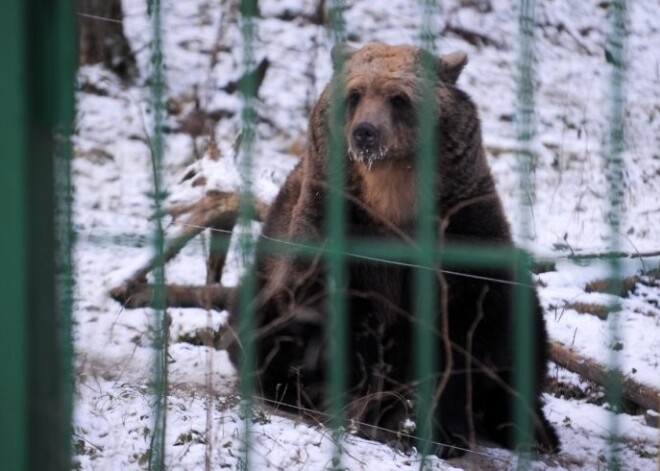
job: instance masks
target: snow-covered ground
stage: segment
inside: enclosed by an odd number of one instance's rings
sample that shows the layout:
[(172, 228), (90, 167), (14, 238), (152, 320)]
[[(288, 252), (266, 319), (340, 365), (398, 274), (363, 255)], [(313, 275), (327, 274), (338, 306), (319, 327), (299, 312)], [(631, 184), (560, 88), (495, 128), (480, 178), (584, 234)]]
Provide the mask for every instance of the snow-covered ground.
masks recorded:
[[(145, 309), (125, 310), (107, 292), (149, 257), (153, 222), (148, 81), (150, 28), (145, 1), (124, 0), (125, 27), (142, 73), (138, 86), (126, 87), (101, 67), (85, 67), (79, 72), (78, 85), (93, 84), (96, 93), (78, 92), (74, 166), (77, 293), (74, 313), (77, 380), (75, 402), (75, 458), (81, 469), (136, 469), (147, 466), (153, 422), (151, 389), (151, 312)], [(607, 120), (610, 69), (604, 51), (611, 9), (606, 1), (537, 1), (536, 119), (538, 163), (534, 173), (533, 241), (525, 243), (538, 257), (560, 259), (554, 270), (537, 276), (551, 338), (606, 365), (616, 349), (620, 370), (641, 383), (660, 389), (660, 283), (657, 277), (640, 277), (631, 293), (621, 298), (585, 289), (588, 283), (608, 278), (608, 266), (602, 262), (570, 261), (566, 255), (600, 253), (610, 248), (607, 187), (601, 151)], [(164, 173), (169, 203), (192, 202), (210, 188), (234, 189), (239, 181), (231, 146), (240, 127), (240, 97), (224, 89), (241, 75), (241, 52), (236, 3), (224, 0), (180, 0), (163, 2), (168, 111)], [(262, 0), (255, 54), (258, 61), (265, 57), (271, 62), (260, 90), (258, 140), (253, 173), (255, 191), (262, 199), (270, 200), (295, 162), (304, 138), (308, 111), (329, 77), (331, 40), (325, 28), (309, 22), (318, 2), (309, 0)], [(224, 351), (200, 345), (199, 338), (218, 331), (228, 313), (193, 309), (170, 309), (169, 384), (165, 463), (172, 469), (234, 469), (243, 467), (243, 422), (236, 402), (235, 373)], [(518, 228), (515, 111), (517, 42), (517, 15), (510, 1), (444, 1), (434, 20), (442, 34), (437, 41), (438, 51), (465, 50), (471, 59), (458, 84), (471, 94), (480, 110), (487, 153), (513, 226)], [(624, 195), (620, 250), (634, 254), (660, 251), (660, 3), (630, 1)], [(534, 469), (604, 469), (613, 417), (598, 387), (552, 365), (551, 376), (566, 394), (546, 395), (546, 412), (560, 433), (563, 453), (534, 460)], [(332, 465), (333, 444), (331, 431), (265, 410), (250, 427), (250, 469), (323, 469)], [(421, 18), (416, 2), (401, 0), (382, 2), (354, 0), (345, 11), (348, 38), (358, 45), (370, 41), (417, 42)], [(660, 430), (646, 424), (644, 415), (617, 414), (620, 441), (617, 445), (625, 469), (649, 470), (657, 468)], [(419, 469), (420, 456), (403, 454), (386, 446), (345, 435), (342, 467), (353, 470)], [(168, 282), (204, 284), (208, 233), (190, 242), (166, 268)], [(221, 119), (213, 126), (221, 152), (220, 161), (195, 160), (194, 146), (204, 149), (204, 138), (193, 139), (181, 130), (181, 121), (196, 105)], [(473, 465), (473, 469), (509, 469), (517, 462), (510, 452), (484, 445), (458, 462), (426, 461), (429, 470)], [(660, 268), (660, 256), (622, 261), (622, 276), (629, 276)], [(612, 336), (609, 323), (585, 311), (605, 312), (617, 302), (618, 335)], [(180, 180), (191, 165), (208, 176), (206, 185), (194, 187)], [(224, 283), (235, 283), (238, 272), (233, 261), (225, 270)], [(455, 31), (471, 31), (483, 44), (472, 44)], [(478, 6), (492, 4), (492, 11), (480, 12)]]

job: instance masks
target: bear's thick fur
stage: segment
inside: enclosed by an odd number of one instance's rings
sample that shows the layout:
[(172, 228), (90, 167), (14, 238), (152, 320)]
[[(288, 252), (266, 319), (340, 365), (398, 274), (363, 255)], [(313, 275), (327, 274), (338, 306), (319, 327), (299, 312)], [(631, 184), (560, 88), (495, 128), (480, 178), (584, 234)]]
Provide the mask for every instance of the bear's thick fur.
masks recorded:
[[(272, 206), (262, 231), (265, 239), (324, 243), (326, 230), (327, 167), (330, 135), (340, 136), (345, 145), (347, 236), (352, 239), (414, 243), (417, 206), (416, 197), (417, 112), (421, 95), (420, 62), (431, 54), (415, 46), (373, 43), (356, 50), (346, 47), (333, 49), (336, 60), (340, 54), (344, 62), (322, 94), (309, 120), (307, 155), (291, 173)], [(436, 450), (441, 457), (462, 454), (456, 447), (470, 447), (472, 431), (508, 447), (514, 446), (513, 387), (515, 311), (510, 271), (476, 268), (437, 274), (438, 311), (434, 334), (437, 346), (437, 378), (441, 378), (448, 363), (444, 340), (448, 331), (451, 347), (451, 373), (435, 407), (433, 427), (437, 441), (450, 445)], [(415, 386), (414, 368), (415, 274), (411, 267), (349, 256), (345, 284), (333, 287), (346, 295), (348, 327), (346, 417), (355, 421), (361, 435), (385, 442), (396, 440), (402, 422), (413, 415)], [(260, 253), (256, 261), (257, 291), (254, 304), (256, 329), (251, 340), (256, 348), (256, 383), (260, 394), (286, 408), (325, 411), (329, 359), (327, 346), (326, 281), (323, 257), (310, 258)], [(440, 211), (434, 219), (438, 242), (512, 247), (511, 233), (483, 151), (478, 115), (474, 103), (454, 84), (468, 59), (462, 52), (431, 59), (437, 66), (434, 114), (437, 138), (437, 172), (433, 196)], [(537, 297), (533, 292), (533, 403), (528, 405), (534, 425), (533, 446), (547, 453), (558, 450), (558, 437), (541, 410), (540, 396), (547, 369), (547, 335)], [(330, 98), (339, 95), (346, 103), (345, 127), (337, 130), (330, 123)], [(233, 361), (240, 362), (241, 346), (235, 334), (228, 347)], [(443, 328), (443, 305), (446, 309), (448, 328)], [(234, 335), (239, 323), (233, 315)], [(335, 96), (334, 91), (338, 84), (344, 85)]]

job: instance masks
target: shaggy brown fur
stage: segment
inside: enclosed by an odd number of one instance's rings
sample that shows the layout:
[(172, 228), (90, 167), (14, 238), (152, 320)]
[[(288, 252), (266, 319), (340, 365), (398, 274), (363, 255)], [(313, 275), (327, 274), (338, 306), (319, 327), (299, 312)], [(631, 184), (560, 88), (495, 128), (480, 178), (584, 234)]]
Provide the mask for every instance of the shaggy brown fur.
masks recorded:
[[(339, 136), (345, 144), (347, 235), (353, 239), (410, 242), (415, 238), (417, 203), (416, 198), (417, 112), (421, 98), (420, 58), (430, 58), (429, 53), (413, 46), (391, 46), (375, 43), (356, 50), (341, 48), (332, 52), (344, 58), (344, 64), (323, 92), (310, 118), (307, 155), (289, 177), (273, 204), (262, 232), (268, 238), (324, 244), (326, 229), (325, 205), (329, 136)], [(470, 447), (474, 431), (509, 447), (513, 447), (512, 427), (514, 340), (512, 336), (517, 315), (513, 308), (512, 275), (506, 270), (473, 269), (438, 275), (437, 290), (440, 299), (434, 332), (438, 347), (437, 378), (442, 377), (446, 366), (452, 366), (444, 390), (438, 391), (433, 424), (436, 439), (449, 445), (436, 450), (443, 457), (462, 453), (452, 446)], [(415, 294), (413, 269), (404, 266), (349, 257), (345, 284), (333, 287), (348, 296), (348, 388), (346, 397), (348, 418), (364, 423), (358, 429), (362, 435), (385, 442), (395, 440), (401, 423), (412, 414), (410, 399), (414, 399), (413, 342)], [(327, 407), (326, 382), (329, 358), (326, 346), (326, 283), (324, 263), (320, 256), (313, 259), (262, 253), (257, 260), (256, 332), (250, 340), (257, 349), (256, 381), (261, 394), (284, 405), (322, 411)], [(456, 53), (433, 60), (437, 65), (434, 114), (437, 138), (437, 173), (432, 195), (441, 211), (435, 217), (438, 241), (512, 246), (510, 231), (484, 155), (476, 107), (455, 83), (467, 60), (465, 54)], [(535, 425), (533, 444), (544, 451), (558, 450), (558, 438), (541, 410), (540, 395), (546, 373), (547, 341), (541, 310), (534, 294), (534, 399), (528, 406)], [(342, 83), (338, 94), (346, 104), (345, 126), (336, 130), (330, 120), (330, 99)], [(230, 340), (230, 355), (238, 362), (242, 350), (236, 336)], [(478, 277), (497, 278), (505, 283)]]

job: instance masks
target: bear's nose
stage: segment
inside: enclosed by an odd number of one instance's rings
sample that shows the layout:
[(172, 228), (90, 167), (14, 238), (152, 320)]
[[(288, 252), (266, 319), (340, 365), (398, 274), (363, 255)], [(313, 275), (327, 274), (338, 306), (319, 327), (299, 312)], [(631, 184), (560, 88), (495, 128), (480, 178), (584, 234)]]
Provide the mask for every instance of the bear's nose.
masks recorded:
[(379, 133), (376, 127), (371, 124), (367, 122), (363, 122), (356, 127), (353, 132), (353, 139), (356, 146), (363, 149), (368, 148), (375, 147), (378, 141)]

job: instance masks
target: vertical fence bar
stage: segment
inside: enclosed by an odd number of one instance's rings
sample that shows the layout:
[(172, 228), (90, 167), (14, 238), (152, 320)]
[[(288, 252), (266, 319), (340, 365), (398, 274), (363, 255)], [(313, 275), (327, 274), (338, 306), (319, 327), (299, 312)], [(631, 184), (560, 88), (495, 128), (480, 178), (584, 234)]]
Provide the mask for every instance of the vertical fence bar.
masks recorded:
[(68, 292), (59, 290), (71, 274), (57, 271), (70, 269), (70, 232), (66, 233), (69, 213), (58, 214), (60, 201), (66, 201), (67, 195), (56, 195), (56, 169), (67, 171), (70, 148), (69, 140), (73, 116), (73, 82), (75, 62), (73, 3), (62, 0), (56, 1), (32, 0), (27, 3), (25, 21), (22, 25), (26, 40), (25, 78), (29, 93), (26, 97), (26, 142), (25, 177), (27, 230), (25, 235), (27, 243), (27, 282), (29, 346), (27, 371), (30, 379), (28, 397), (30, 406), (29, 429), (29, 467), (33, 469), (70, 469), (70, 403), (71, 379), (69, 346), (61, 343), (69, 339), (69, 332), (63, 332), (70, 327), (67, 297)]
[(534, 34), (535, 24), (535, 0), (520, 0), (519, 11), (519, 29), (518, 36), (519, 46), (517, 92), (517, 111), (518, 117), (517, 136), (519, 143), (518, 164), (520, 183), (520, 196), (519, 200), (520, 222), (519, 232), (522, 240), (527, 242), (532, 236), (532, 230), (530, 224), (530, 216), (535, 200), (535, 185), (531, 176), (535, 169), (537, 155), (532, 147), (535, 136), (535, 111), (534, 88), (535, 74), (534, 70), (535, 52), (535, 38)]
[[(610, 254), (620, 253), (621, 243), (620, 228), (624, 188), (624, 179), (622, 155), (624, 150), (625, 104), (624, 87), (626, 71), (626, 59), (625, 54), (626, 38), (627, 0), (616, 0), (611, 3), (610, 28), (606, 46), (606, 58), (611, 66), (611, 72), (608, 93), (610, 107), (607, 133), (605, 138), (604, 153), (608, 186), (609, 204), (608, 220), (610, 227)], [(613, 347), (619, 340), (619, 320), (620, 308), (618, 297), (621, 291), (621, 271), (620, 260), (613, 255), (609, 260), (610, 278), (608, 290), (617, 300), (611, 308), (608, 318), (610, 337), (610, 353), (606, 397), (613, 410), (609, 431), (608, 465), (611, 470), (621, 469), (618, 453), (618, 440), (619, 430), (617, 414), (621, 409), (621, 385), (618, 373), (620, 369), (617, 349)]]
[(243, 100), (242, 116), (241, 149), (239, 168), (241, 183), (239, 195), (239, 224), (240, 232), (239, 249), (247, 271), (242, 278), (239, 294), (239, 312), (233, 314), (239, 316), (241, 337), (240, 342), (244, 349), (240, 370), (241, 376), (240, 390), (244, 409), (243, 438), (245, 444), (242, 468), (246, 470), (250, 468), (249, 438), (252, 414), (252, 399), (254, 391), (254, 372), (256, 367), (255, 346), (252, 340), (254, 329), (254, 305), (253, 301), (255, 285), (253, 264), (247, 263), (253, 254), (254, 244), (251, 234), (251, 225), (254, 218), (253, 211), (252, 178), (253, 156), (256, 133), (256, 122), (257, 118), (255, 106), (256, 96), (255, 74), (249, 72), (255, 69), (254, 44), (256, 37), (256, 25), (257, 5), (256, 0), (242, 0), (240, 4), (241, 24), (243, 78), (240, 85)]
[[(433, 21), (437, 13), (435, 0), (421, 0), (420, 4), (422, 16), (421, 45), (429, 54), (421, 54), (420, 72), (422, 77), (419, 108), (417, 117), (419, 142), (419, 149), (416, 156), (417, 202), (417, 215), (416, 239), (417, 247), (415, 263), (418, 267), (415, 271), (415, 339), (416, 377), (419, 381), (417, 413), (417, 433), (420, 438), (419, 450), (422, 455), (422, 463), (420, 469), (424, 468), (425, 456), (429, 453), (436, 406), (440, 408), (440, 404), (433, 404), (436, 384), (442, 387), (443, 382), (437, 383), (433, 375), (437, 369), (434, 361), (438, 354), (433, 333), (436, 327), (438, 313), (437, 306), (438, 299), (434, 252), (437, 244), (438, 228), (435, 218), (436, 208), (437, 143), (436, 128), (436, 105), (435, 86), (437, 79), (437, 64), (435, 54), (435, 34)], [(444, 345), (443, 366), (448, 372), (451, 367), (451, 352), (450, 345)], [(442, 316), (446, 320), (446, 312)]]
[(164, 146), (163, 132), (164, 114), (163, 98), (165, 82), (163, 68), (161, 0), (149, 0), (149, 10), (151, 15), (152, 29), (151, 62), (151, 108), (153, 119), (153, 128), (151, 142), (153, 193), (155, 217), (153, 232), (153, 248), (157, 262), (152, 271), (154, 278), (154, 293), (152, 303), (152, 325), (154, 357), (152, 383), (154, 397), (152, 409), (154, 416), (149, 465), (152, 470), (165, 470), (165, 443), (167, 400), (167, 366), (168, 330), (165, 301), (164, 234), (162, 222), (162, 208), (164, 197), (162, 173)]
[(0, 109), (0, 180), (0, 219), (10, 222), (0, 232), (0, 257), (3, 262), (0, 268), (0, 294), (4, 304), (3, 326), (0, 330), (0, 357), (7, 359), (0, 380), (0, 453), (4, 468), (9, 471), (26, 470), (28, 459), (28, 438), (27, 434), (28, 412), (28, 365), (27, 361), (28, 315), (26, 266), (27, 252), (26, 236), (27, 228), (26, 174), (27, 170), (25, 139), (27, 135), (27, 91), (25, 87), (26, 71), (25, 17), (28, 6), (23, 2), (8, 2), (0, 16), (0, 55), (3, 59), (4, 70), (0, 77), (0, 101), (3, 105)]
[[(339, 469), (341, 462), (341, 432), (344, 421), (342, 410), (344, 406), (346, 386), (346, 367), (347, 335), (346, 322), (347, 294), (345, 290), (347, 274), (345, 257), (346, 247), (345, 216), (346, 157), (342, 131), (344, 124), (346, 111), (343, 96), (344, 78), (341, 73), (344, 58), (342, 54), (336, 54), (334, 60), (338, 62), (333, 64), (336, 73), (335, 84), (332, 90), (330, 112), (331, 127), (336, 132), (331, 132), (329, 137), (328, 174), (328, 189), (326, 201), (327, 266), (328, 310), (330, 325), (326, 335), (330, 351), (329, 380), (328, 392), (330, 401), (329, 409), (335, 444), (333, 456), (333, 467)], [(345, 4), (343, 0), (333, 0), (329, 8), (332, 43), (336, 46), (345, 42), (345, 25), (343, 15)]]
[(74, 278), (73, 253), (75, 238), (72, 209), (73, 199), (72, 164), (73, 153), (72, 138), (74, 130), (75, 111), (74, 106), (74, 81), (78, 54), (75, 3), (64, 0), (59, 0), (54, 18), (55, 33), (53, 43), (57, 50), (58, 66), (50, 70), (51, 76), (45, 80), (54, 80), (54, 98), (57, 102), (54, 131), (55, 148), (54, 153), (55, 210), (55, 227), (56, 249), (55, 255), (57, 335), (60, 363), (60, 388), (62, 392), (62, 437), (58, 445), (62, 463), (67, 470), (71, 462), (72, 409), (74, 385), (72, 323)]
[[(533, 149), (533, 142), (535, 134), (534, 111), (534, 50), (535, 4), (534, 0), (521, 0), (519, 4), (519, 30), (518, 83), (517, 98), (519, 151), (518, 156), (518, 166), (520, 183), (519, 212), (520, 220), (519, 235), (522, 241), (528, 242), (531, 238), (530, 217), (534, 202), (534, 185), (531, 176), (535, 168), (536, 155)], [(533, 402), (533, 386), (535, 382), (533, 363), (533, 348), (543, 348), (534, 344), (534, 327), (535, 317), (532, 311), (532, 290), (523, 285), (529, 283), (526, 273), (530, 270), (529, 261), (521, 251), (515, 258), (515, 279), (517, 283), (514, 288), (515, 310), (515, 361), (514, 384), (519, 396), (514, 405), (515, 431), (515, 439), (519, 452), (518, 469), (527, 469), (530, 458), (530, 437), (534, 436), (529, 408)]]

